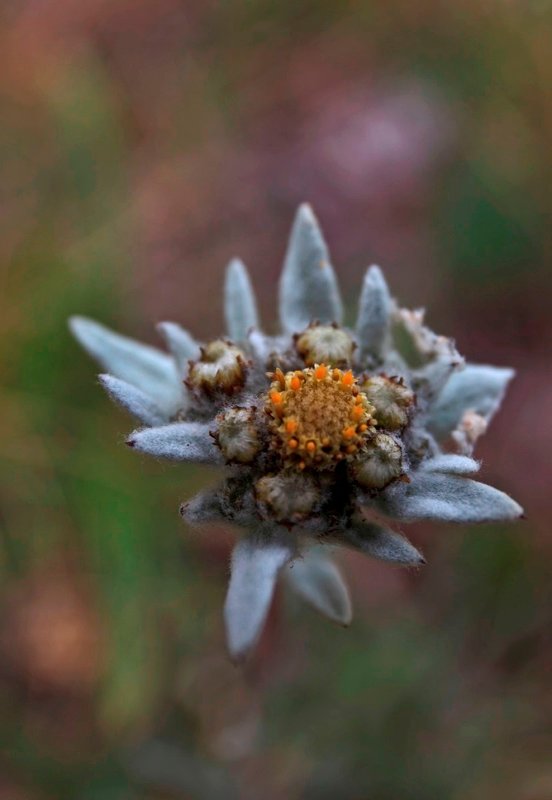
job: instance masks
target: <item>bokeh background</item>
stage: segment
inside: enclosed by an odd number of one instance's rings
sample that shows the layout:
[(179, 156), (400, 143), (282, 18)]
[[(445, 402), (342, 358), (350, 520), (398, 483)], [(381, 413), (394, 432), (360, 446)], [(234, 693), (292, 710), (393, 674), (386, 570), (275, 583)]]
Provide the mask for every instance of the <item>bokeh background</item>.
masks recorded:
[[(552, 95), (552, 6), (547, 0), (386, 0), (225, 0), (6, 0), (0, 8), (0, 263), (0, 450), (0, 800), (242, 800), (548, 800), (552, 799), (551, 482)], [(204, 339), (221, 330), (221, 285), (225, 263), (239, 254), (250, 268), (267, 328), (274, 326), (276, 283), (294, 210), (301, 200), (311, 201), (322, 223), (339, 273), (351, 321), (364, 268), (380, 262), (403, 305), (427, 307), (431, 327), (454, 337), (469, 360), (515, 366), (519, 375), (481, 447), (484, 479), (513, 494), (525, 506), (528, 520), (512, 526), (417, 525), (408, 532), (430, 561), (422, 572), (403, 572), (344, 552), (341, 562), (352, 583), (357, 616), (350, 630), (333, 627), (291, 598), (278, 594), (258, 652), (244, 670), (231, 666), (224, 651), (221, 616), (232, 534), (224, 530), (189, 532), (176, 513), (180, 503), (215, 473), (136, 458), (122, 444), (132, 422), (110, 404), (95, 381), (95, 367), (68, 336), (66, 317), (84, 313), (146, 341), (155, 342), (154, 323), (173, 318)]]

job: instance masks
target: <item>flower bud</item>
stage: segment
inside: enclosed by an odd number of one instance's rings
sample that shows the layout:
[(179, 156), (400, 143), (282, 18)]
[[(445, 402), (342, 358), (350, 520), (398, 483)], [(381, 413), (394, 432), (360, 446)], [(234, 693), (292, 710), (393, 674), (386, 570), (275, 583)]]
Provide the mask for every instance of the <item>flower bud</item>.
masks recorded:
[(374, 407), (378, 427), (394, 431), (404, 428), (408, 422), (408, 411), (415, 401), (414, 393), (406, 387), (403, 381), (398, 378), (389, 378), (383, 375), (369, 377), (361, 387), (368, 400)]
[(221, 414), (217, 417), (218, 429), (215, 435), (215, 440), (227, 460), (245, 464), (253, 461), (261, 446), (254, 417), (255, 411), (251, 408), (234, 407)]
[(244, 386), (246, 375), (246, 364), (245, 357), (241, 350), (223, 339), (219, 339), (211, 342), (201, 348), (201, 356), (199, 360), (190, 362), (190, 367), (186, 383), (190, 389), (199, 389), (208, 394), (212, 394), (218, 391), (231, 394), (240, 390)]
[(275, 475), (266, 475), (255, 483), (255, 490), (258, 507), (265, 516), (270, 517), (279, 522), (286, 522), (295, 523), (309, 516), (315, 509), (320, 500), (319, 490), (315, 482), (310, 478), (304, 475), (280, 473)]
[(317, 363), (324, 363), (329, 366), (340, 367), (347, 367), (350, 363), (354, 348), (354, 343), (350, 336), (343, 330), (336, 326), (315, 324), (308, 328), (296, 338), (295, 345), (298, 353), (304, 359), (306, 366), (312, 366)]
[(360, 456), (351, 463), (352, 474), (356, 481), (364, 487), (370, 489), (382, 489), (403, 474), (402, 451), (400, 446), (393, 437), (385, 433), (377, 433), (368, 443)]

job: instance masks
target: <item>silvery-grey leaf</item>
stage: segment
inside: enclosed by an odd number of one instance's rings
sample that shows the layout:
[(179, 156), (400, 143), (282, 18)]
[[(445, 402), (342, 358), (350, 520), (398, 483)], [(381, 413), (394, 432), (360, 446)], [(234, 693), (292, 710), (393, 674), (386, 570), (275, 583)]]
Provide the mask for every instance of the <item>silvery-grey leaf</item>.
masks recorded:
[(127, 440), (127, 444), (139, 451), (156, 457), (174, 460), (207, 463), (223, 463), (222, 455), (209, 434), (210, 426), (199, 422), (180, 422), (153, 428), (148, 428), (134, 431)]
[(400, 354), (395, 350), (387, 350), (383, 361), (381, 365), (381, 371), (390, 376), (401, 376), (408, 388), (412, 389), (412, 382), (409, 373), (410, 373), (410, 369)]
[(325, 512), (320, 513), (315, 513), (303, 520), (295, 526), (295, 530), (302, 535), (304, 533), (306, 537), (313, 538), (317, 541), (322, 537), (331, 533), (335, 527), (335, 520), (329, 517)]
[(315, 609), (331, 620), (343, 625), (349, 625), (352, 618), (352, 608), (350, 594), (339, 570), (333, 561), (315, 550), (307, 550), (302, 558), (298, 558), (289, 565), (284, 572), (287, 580), (294, 590), (298, 594)]
[(210, 489), (193, 496), (190, 500), (181, 504), (180, 508), (180, 512), (185, 522), (192, 526), (198, 525), (221, 520), (225, 518), (221, 508), (221, 503), (218, 489)]
[(436, 356), (434, 360), (422, 368), (411, 371), (413, 385), (416, 390), (419, 397), (423, 396), (428, 403), (432, 403), (438, 395), (442, 392), (443, 388), (455, 373), (464, 366), (464, 359), (458, 353), (451, 355), (445, 352)]
[(181, 380), (188, 373), (188, 360), (194, 360), (200, 357), (200, 346), (190, 334), (178, 324), (173, 322), (162, 322), (157, 325), (158, 330), (164, 339), (176, 363)]
[(480, 463), (472, 458), (464, 455), (450, 454), (442, 454), (435, 457), (422, 461), (419, 467), (420, 471), (442, 473), (452, 473), (462, 475), (473, 473), (478, 471), (480, 467)]
[(248, 336), (248, 343), (249, 349), (254, 360), (259, 366), (264, 377), (267, 366), (267, 362), (271, 361), (274, 354), (278, 354), (285, 353), (292, 345), (291, 337), (287, 336), (270, 336), (257, 329), (250, 329)]
[(357, 519), (348, 528), (344, 528), (335, 535), (335, 540), (342, 544), (360, 551), (364, 554), (377, 559), (406, 566), (419, 566), (426, 563), (422, 555), (406, 538), (399, 534), (369, 521)]
[(220, 493), (221, 510), (224, 518), (236, 525), (250, 530), (255, 528), (259, 521), (258, 507), (250, 476), (239, 468), (230, 487), (227, 483)]
[(155, 402), (164, 414), (171, 417), (183, 406), (183, 388), (173, 360), (170, 356), (154, 348), (121, 335), (94, 321), (84, 317), (74, 316), (69, 319), (70, 330), (83, 348), (109, 373), (141, 390)]
[(247, 343), (248, 330), (258, 327), (258, 316), (255, 298), (247, 270), (242, 261), (234, 258), (227, 266), (224, 296), (224, 308), (227, 331), (230, 339), (237, 344)]
[(524, 511), (511, 497), (493, 487), (464, 477), (421, 471), (414, 474), (410, 484), (399, 483), (389, 487), (378, 497), (378, 505), (383, 512), (392, 517), (406, 521), (410, 521), (426, 519), (468, 523), (512, 520), (521, 517)]
[(418, 467), (418, 464), (426, 459), (431, 459), (436, 457), (442, 453), (439, 446), (433, 437), (423, 425), (423, 418), (421, 414), (419, 418), (415, 416), (411, 424), (403, 434), (403, 440), (409, 460), (410, 471)]
[(233, 552), (231, 562), (231, 577), (225, 603), (224, 616), (229, 652), (233, 659), (238, 660), (244, 658), (257, 642), (271, 604), (278, 573), (295, 554), (290, 540), (283, 538), (275, 539), (256, 537), (251, 537), (242, 540), (237, 544)]
[(280, 283), (280, 299), (279, 303), (281, 324), (284, 331), (290, 333), (299, 332), (308, 326), (310, 322), (317, 320), (322, 323), (341, 322), (343, 311), (336, 278), (329, 260), (329, 253), (320, 228), (312, 210), (308, 204), (303, 204), (299, 208), (294, 221)]
[(384, 354), (385, 346), (389, 331), (389, 324), (392, 301), (387, 284), (381, 270), (378, 266), (374, 265), (368, 269), (364, 279), (359, 305), (359, 309), (356, 328), (357, 338), (360, 351), (360, 358), (372, 357), (377, 360), (381, 360)]
[(451, 432), (450, 437), (458, 453), (469, 456), (471, 456), (479, 438), (486, 432), (489, 422), (483, 416), (472, 410), (467, 410), (463, 414), (456, 428)]
[(169, 421), (168, 417), (162, 412), (151, 398), (139, 389), (124, 381), (107, 374), (101, 374), (99, 378), (100, 383), (115, 402), (141, 421), (148, 426), (157, 426), (165, 424)]
[(452, 339), (436, 334), (424, 324), (425, 309), (414, 309), (396, 308), (393, 312), (393, 338), (396, 348), (411, 368), (412, 384), (418, 395), (426, 401), (433, 401), (454, 372), (463, 366), (464, 360), (458, 352)]
[(431, 409), (428, 421), (428, 428), (441, 440), (445, 439), (457, 426), (466, 410), (474, 411), (489, 421), (500, 406), (508, 384), (515, 374), (513, 369), (496, 367), (485, 365), (467, 364), (465, 368), (451, 375)]

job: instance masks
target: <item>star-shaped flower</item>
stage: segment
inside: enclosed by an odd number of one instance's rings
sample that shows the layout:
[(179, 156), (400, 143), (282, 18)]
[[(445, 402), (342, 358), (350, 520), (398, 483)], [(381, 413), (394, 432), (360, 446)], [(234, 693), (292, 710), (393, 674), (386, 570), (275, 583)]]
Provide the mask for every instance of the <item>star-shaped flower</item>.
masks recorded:
[(333, 545), (344, 545), (381, 560), (412, 567), (426, 563), (416, 548), (391, 527), (394, 521), (435, 520), (472, 523), (514, 519), (523, 515), (520, 506), (503, 492), (468, 477), (480, 468), (472, 456), (474, 445), (499, 407), (513, 370), (465, 363), (451, 340), (434, 334), (424, 325), (423, 312), (398, 308), (378, 267), (371, 266), (364, 277), (355, 329), (344, 328), (342, 303), (324, 239), (309, 205), (298, 208), (279, 285), (280, 335), (270, 337), (260, 331), (255, 299), (245, 266), (238, 260), (231, 261), (226, 272), (225, 297), (226, 337), (200, 345), (175, 322), (158, 325), (170, 354), (128, 339), (91, 320), (74, 316), (70, 322), (73, 335), (107, 372), (99, 377), (109, 396), (144, 424), (126, 440), (135, 450), (172, 460), (220, 464), (225, 472), (219, 487), (198, 495), (181, 507), (182, 517), (192, 525), (224, 520), (242, 527), (244, 533), (232, 554), (230, 583), (225, 605), (225, 621), (230, 654), (237, 659), (244, 657), (258, 640), (280, 572), (299, 595), (330, 619), (346, 625), (351, 621), (351, 603), (347, 587), (328, 553)]

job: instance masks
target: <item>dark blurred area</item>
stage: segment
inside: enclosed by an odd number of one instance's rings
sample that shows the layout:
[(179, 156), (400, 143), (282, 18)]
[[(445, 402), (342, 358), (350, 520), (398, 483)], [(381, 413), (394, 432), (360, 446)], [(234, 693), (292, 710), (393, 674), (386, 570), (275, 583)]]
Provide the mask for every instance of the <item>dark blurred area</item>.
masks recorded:
[[(552, 96), (552, 4), (546, 0), (468, 0), (459, 4), (427, 0), (280, 2), (237, 0), (7, 0), (0, 8), (0, 253), (1, 269), (0, 406), (0, 800), (161, 800), (165, 798), (273, 800), (544, 800), (552, 798), (551, 482)], [(80, 312), (152, 343), (156, 321), (174, 319), (202, 338), (220, 334), (223, 267), (239, 254), (251, 270), (267, 329), (274, 330), (276, 283), (294, 210), (304, 199), (312, 203), (326, 232), (351, 321), (364, 268), (379, 262), (396, 294), (407, 307), (427, 306), (430, 326), (452, 337), (469, 360), (516, 367), (517, 379), (481, 447), (482, 479), (510, 492), (526, 509), (527, 520), (512, 526), (417, 525), (407, 531), (430, 562), (421, 573), (403, 572), (345, 552), (341, 560), (352, 584), (357, 617), (349, 631), (333, 628), (281, 592), (257, 653), (244, 671), (231, 666), (224, 650), (221, 616), (231, 532), (185, 530), (177, 504), (214, 478), (216, 473), (136, 458), (122, 444), (132, 423), (110, 404), (95, 381), (96, 368), (68, 336), (66, 317)]]

